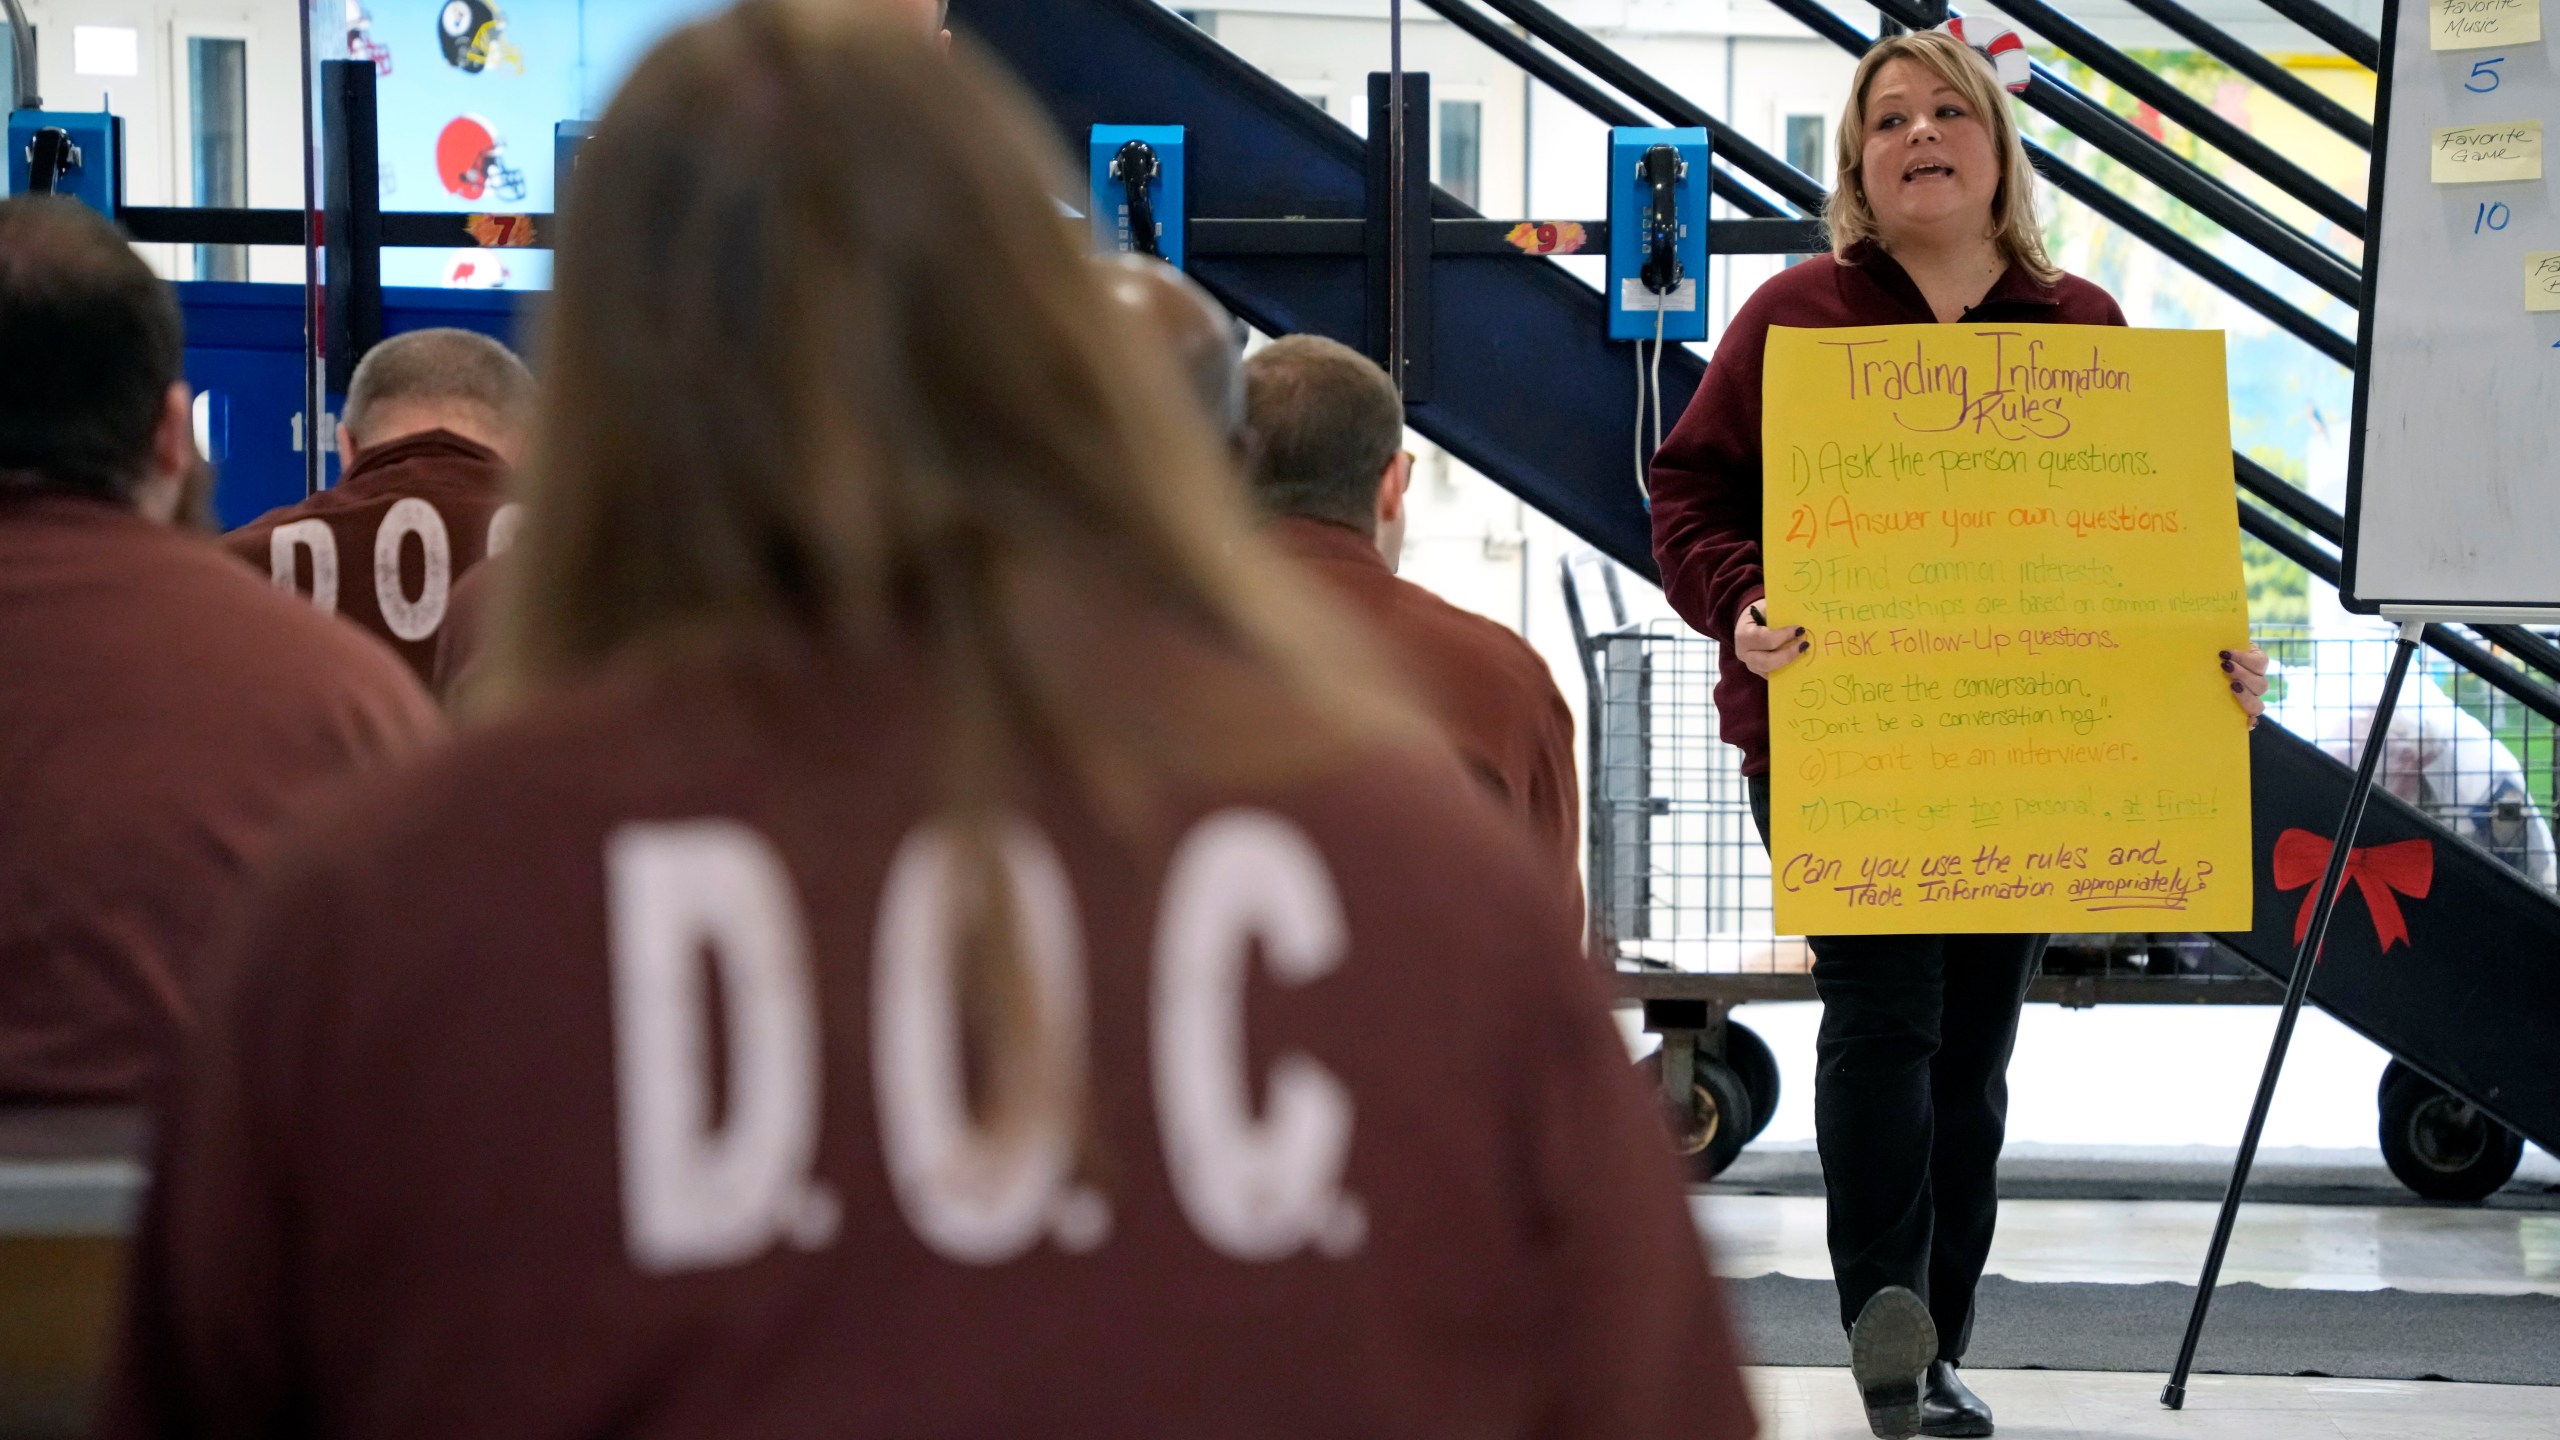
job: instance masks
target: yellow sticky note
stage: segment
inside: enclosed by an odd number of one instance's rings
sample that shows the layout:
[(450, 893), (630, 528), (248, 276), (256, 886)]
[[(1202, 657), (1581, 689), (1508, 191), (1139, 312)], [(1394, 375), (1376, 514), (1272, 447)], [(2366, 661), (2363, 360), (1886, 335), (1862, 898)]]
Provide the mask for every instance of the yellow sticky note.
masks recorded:
[(1770, 679), (1775, 915), (1781, 932), (1819, 934), (2248, 929), (2253, 903), (2247, 728), (2216, 654), (2247, 644), (2248, 620), (2231, 480), (2223, 337), (2217, 332), (2025, 325), (1770, 329), (1764, 364), (1764, 559), (1769, 623), (1807, 626), (1812, 650)]
[(2438, 184), (2525, 181), (2542, 179), (2542, 125), (2539, 119), (2439, 128), (2432, 133), (2431, 180)]
[(2525, 258), (2525, 309), (2529, 312), (2560, 312), (2560, 251), (2528, 253)]
[(2431, 50), (2459, 50), (2532, 43), (2540, 40), (2540, 0), (2429, 0), (2429, 29)]

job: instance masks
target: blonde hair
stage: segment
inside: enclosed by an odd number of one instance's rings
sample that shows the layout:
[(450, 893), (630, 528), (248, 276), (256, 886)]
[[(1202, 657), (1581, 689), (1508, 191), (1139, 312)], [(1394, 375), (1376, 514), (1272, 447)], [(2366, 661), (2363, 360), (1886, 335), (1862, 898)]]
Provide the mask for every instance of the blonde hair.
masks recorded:
[(2046, 285), (2063, 275), (2046, 252), (2034, 206), (2036, 179), (2014, 117), (1986, 59), (1961, 41), (1939, 30), (1910, 32), (1880, 40), (1864, 54), (1854, 74), (1835, 139), (1835, 179), (1824, 209), (1834, 255), (1845, 261), (1851, 249), (1863, 241), (1882, 241), (1861, 178), (1869, 90), (1882, 67), (1900, 58), (1919, 64), (1955, 88), (1992, 130), (1992, 143), (2002, 162), (2002, 177), (1990, 204), (1991, 237), (2005, 258)]
[(1335, 759), (1406, 713), (1374, 698), (1354, 644), (1255, 541), (1225, 446), (1196, 412), (1165, 349), (1113, 303), (1049, 198), (1070, 191), (1064, 155), (1026, 100), (989, 67), (820, 0), (750, 0), (661, 42), (626, 82), (581, 154), (544, 325), (542, 387), (523, 536), (498, 596), (485, 704), (506, 705), (603, 668), (775, 645), (862, 656), (912, 675), (935, 747), (935, 807), (968, 872), (953, 894), (965, 943), (960, 986), (974, 1108), (1002, 1128), (1046, 1116), (1074, 1124), (1078, 1068), (1047, 1036), (1038, 992), (1019, 956), (999, 848), (1007, 810), (1030, 802), (1026, 755), (1056, 760), (1099, 813), (1163, 780), (1283, 780)]

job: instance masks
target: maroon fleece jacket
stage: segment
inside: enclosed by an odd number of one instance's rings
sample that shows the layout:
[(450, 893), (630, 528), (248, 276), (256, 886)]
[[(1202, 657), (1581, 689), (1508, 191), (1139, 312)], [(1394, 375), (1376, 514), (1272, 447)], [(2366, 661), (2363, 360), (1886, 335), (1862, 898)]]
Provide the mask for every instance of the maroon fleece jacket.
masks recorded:
[[(1762, 596), (1762, 376), (1766, 333), (1771, 326), (1818, 328), (1934, 323), (1934, 314), (1914, 282), (1887, 253), (1863, 242), (1841, 259), (1823, 255), (1796, 265), (1761, 285), (1727, 326), (1703, 384), (1652, 462), (1650, 482), (1653, 547), (1665, 594), (1679, 615), (1719, 644), (1721, 671), (1714, 697), (1723, 741), (1744, 751), (1744, 775), (1766, 774), (1769, 764), (1766, 681), (1747, 670), (1731, 649), (1733, 621), (1743, 606)], [(1957, 323), (2124, 325), (2124, 317), (2114, 298), (2087, 280), (2067, 275), (2048, 287), (2014, 264)]]

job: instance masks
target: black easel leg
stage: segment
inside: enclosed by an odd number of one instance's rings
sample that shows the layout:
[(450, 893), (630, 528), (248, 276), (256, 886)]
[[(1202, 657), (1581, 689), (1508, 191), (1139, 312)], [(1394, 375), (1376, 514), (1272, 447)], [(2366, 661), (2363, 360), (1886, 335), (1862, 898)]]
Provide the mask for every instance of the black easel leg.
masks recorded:
[(2280, 1018), (2212, 1239), (2176, 1365), (2161, 1395), (2161, 1404), (2172, 1410), (2183, 1409), (2187, 1383), (2242, 1198), (2300, 1012), (2339, 897), (2345, 871), (2371, 792), (2372, 782), (2404, 680), (2424, 627), (2421, 621), (2404, 621), (2319, 890), (2310, 924), (2295, 953)]

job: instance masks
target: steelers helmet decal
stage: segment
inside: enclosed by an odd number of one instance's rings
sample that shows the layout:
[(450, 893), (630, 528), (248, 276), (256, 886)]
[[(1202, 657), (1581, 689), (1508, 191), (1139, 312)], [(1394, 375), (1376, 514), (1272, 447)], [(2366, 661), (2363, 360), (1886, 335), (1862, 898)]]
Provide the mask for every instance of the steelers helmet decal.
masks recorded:
[(506, 19), (489, 0), (445, 0), (438, 13), (438, 44), (447, 63), (469, 74), (482, 73), (493, 60), (512, 60), (513, 52), (505, 39)]

